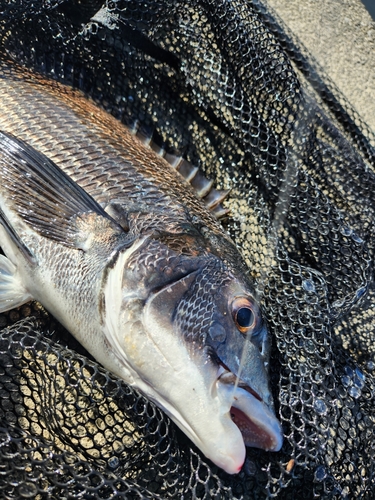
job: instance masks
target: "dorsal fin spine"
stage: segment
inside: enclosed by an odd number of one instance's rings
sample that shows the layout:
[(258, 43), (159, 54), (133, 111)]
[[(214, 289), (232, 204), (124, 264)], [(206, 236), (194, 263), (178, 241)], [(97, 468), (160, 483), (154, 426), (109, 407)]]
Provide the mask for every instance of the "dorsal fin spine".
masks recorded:
[(181, 156), (166, 152), (165, 148), (158, 145), (152, 140), (153, 133), (149, 134), (140, 128), (140, 123), (137, 119), (133, 125), (129, 128), (130, 132), (138, 138), (144, 145), (149, 147), (158, 155), (164, 158), (174, 169), (178, 171), (183, 178), (192, 185), (198, 198), (202, 199), (207, 209), (218, 219), (227, 215), (229, 211), (219, 204), (223, 201), (231, 190), (217, 190), (212, 188), (214, 181), (206, 178), (199, 170), (199, 168), (193, 165)]

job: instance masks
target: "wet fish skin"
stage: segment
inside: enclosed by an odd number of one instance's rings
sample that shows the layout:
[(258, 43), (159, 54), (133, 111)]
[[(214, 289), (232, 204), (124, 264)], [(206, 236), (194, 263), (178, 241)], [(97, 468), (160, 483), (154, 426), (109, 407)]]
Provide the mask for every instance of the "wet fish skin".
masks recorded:
[[(0, 243), (8, 259), (0, 259), (0, 269), (10, 277), (0, 292), (0, 309), (23, 302), (31, 297), (40, 301), (86, 348), (105, 367), (139, 389), (164, 409), (209, 458), (229, 473), (238, 472), (245, 457), (244, 444), (277, 450), (282, 444), (281, 428), (273, 412), (266, 367), (268, 356), (268, 336), (248, 273), (236, 248), (216, 220), (196, 197), (194, 191), (164, 160), (142, 145), (124, 127), (77, 92), (42, 79), (4, 62), (0, 72), (0, 128), (9, 134), (0, 134), (0, 171), (3, 181), (0, 191)], [(253, 314), (254, 326), (245, 333), (240, 331), (234, 321), (236, 304), (243, 299)], [(235, 388), (233, 374), (240, 375), (241, 383)], [(240, 374), (241, 359), (246, 361)], [(26, 143), (9, 135), (15, 134)]]

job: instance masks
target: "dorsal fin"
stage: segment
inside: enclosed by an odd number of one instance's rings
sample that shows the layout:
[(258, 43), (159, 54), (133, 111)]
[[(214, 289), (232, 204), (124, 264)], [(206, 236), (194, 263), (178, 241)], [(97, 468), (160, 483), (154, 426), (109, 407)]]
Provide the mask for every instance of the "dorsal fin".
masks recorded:
[(156, 144), (152, 139), (153, 134), (145, 131), (140, 125), (137, 120), (132, 126), (130, 130), (144, 145), (149, 147), (157, 154), (165, 159), (174, 169), (178, 171), (183, 178), (191, 184), (195, 191), (198, 198), (202, 199), (207, 209), (218, 219), (222, 218), (228, 214), (229, 210), (225, 208), (221, 205), (222, 201), (226, 198), (230, 190), (217, 190), (213, 188), (213, 181), (208, 179), (199, 171), (198, 167), (193, 165), (181, 156), (176, 155), (169, 153), (162, 147)]
[[(208, 194), (204, 197), (204, 202), (207, 208), (211, 211), (212, 211), (218, 207), (225, 198), (226, 198), (230, 191), (229, 189), (225, 190), (221, 190), (211, 189)], [(223, 206), (219, 208), (223, 209)]]
[(218, 205), (218, 206), (211, 210), (211, 212), (217, 219), (221, 219), (227, 216), (230, 212), (230, 210), (221, 206), (222, 205)]
[(213, 180), (210, 180), (203, 176), (201, 172), (198, 171), (197, 173), (191, 181), (191, 184), (194, 188), (199, 198), (202, 199), (209, 194), (212, 188), (213, 184)]

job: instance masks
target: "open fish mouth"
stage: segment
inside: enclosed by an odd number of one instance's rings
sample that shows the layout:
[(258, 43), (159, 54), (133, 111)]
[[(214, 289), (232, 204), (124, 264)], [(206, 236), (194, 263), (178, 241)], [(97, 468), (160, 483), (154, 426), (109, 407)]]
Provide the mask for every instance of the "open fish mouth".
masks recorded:
[(269, 406), (265, 403), (260, 395), (251, 387), (233, 373), (224, 365), (220, 363), (218, 383), (233, 387), (232, 400), (232, 405), (230, 409), (230, 415), (233, 422), (239, 429), (243, 437), (244, 442), (246, 446), (258, 448), (268, 451), (279, 451), (282, 445), (283, 439), (282, 429), (278, 420)]

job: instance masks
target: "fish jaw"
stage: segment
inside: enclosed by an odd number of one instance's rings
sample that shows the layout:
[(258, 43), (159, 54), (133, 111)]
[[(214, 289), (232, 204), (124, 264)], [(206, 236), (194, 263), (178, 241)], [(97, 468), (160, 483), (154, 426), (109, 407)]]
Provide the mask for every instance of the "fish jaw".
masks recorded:
[(205, 380), (204, 374), (198, 369), (196, 364), (187, 363), (177, 375), (174, 369), (168, 370), (164, 365), (160, 372), (160, 377), (153, 375), (151, 383), (140, 375), (139, 370), (132, 373), (135, 386), (150, 400), (163, 410), (195, 445), (200, 449), (202, 453), (216, 465), (229, 474), (236, 474), (240, 472), (244, 463), (246, 455), (246, 449), (240, 429), (233, 421), (229, 409), (229, 400), (224, 403), (219, 396)]
[[(139, 321), (133, 324), (128, 322), (126, 326), (130, 335), (123, 336), (123, 347), (122, 354), (116, 358), (116, 366), (112, 364), (110, 369), (127, 381), (165, 412), (206, 457), (229, 474), (235, 474), (241, 471), (246, 455), (246, 449), (240, 429), (232, 420), (230, 412), (231, 404), (228, 392), (224, 402), (218, 393), (214, 369), (203, 359), (193, 359), (184, 345), (178, 338), (167, 338), (165, 331), (157, 332), (156, 328), (152, 333), (152, 339), (141, 329)], [(145, 363), (145, 359), (153, 360)], [(158, 341), (163, 336), (163, 342)]]
[(221, 395), (222, 399), (226, 397), (232, 400), (232, 406), (230, 411), (233, 422), (237, 425), (241, 432), (245, 445), (249, 447), (253, 447), (275, 452), (280, 450), (282, 446), (283, 440), (282, 428), (272, 409), (255, 393), (248, 392), (251, 388), (240, 387), (236, 384), (230, 385), (221, 381), (221, 376), (218, 379), (218, 392), (229, 393), (231, 394)]
[(235, 346), (225, 350), (219, 347), (216, 353), (220, 364), (218, 383), (221, 391), (228, 391), (232, 393), (233, 401), (231, 411), (232, 419), (240, 429), (246, 446), (258, 448), (267, 451), (279, 451), (282, 445), (283, 437), (281, 425), (275, 415), (272, 395), (269, 387), (268, 374), (268, 353), (263, 353), (264, 347), (261, 337), (268, 338), (260, 332), (258, 341), (254, 343), (249, 340), (245, 342), (242, 353), (235, 350)]

